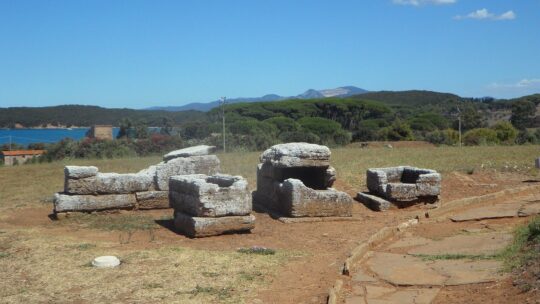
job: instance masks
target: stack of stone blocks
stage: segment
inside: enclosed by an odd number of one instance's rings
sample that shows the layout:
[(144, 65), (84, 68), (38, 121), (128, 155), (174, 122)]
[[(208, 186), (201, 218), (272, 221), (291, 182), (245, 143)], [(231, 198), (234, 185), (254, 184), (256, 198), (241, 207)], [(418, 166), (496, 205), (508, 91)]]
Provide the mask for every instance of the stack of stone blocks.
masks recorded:
[(216, 155), (208, 155), (216, 148), (211, 146), (197, 146), (171, 152), (165, 155), (162, 162), (145, 169), (137, 173), (120, 174), (116, 173), (100, 173), (97, 167), (91, 166), (66, 166), (64, 170), (65, 178), (64, 189), (63, 193), (56, 193), (54, 197), (54, 213), (58, 215), (67, 212), (88, 212), (111, 209), (144, 209), (169, 208), (168, 196), (169, 184), (169, 178), (173, 176), (191, 174), (214, 174), (220, 171), (220, 162)]
[(260, 163), (257, 168), (257, 189), (254, 195), (254, 202), (265, 209), (276, 212), (287, 217), (352, 217), (352, 200), (346, 193), (335, 190), (332, 186), (336, 178), (336, 170), (330, 166), (330, 157), (331, 153), (328, 147), (324, 146), (306, 143), (288, 143), (276, 145), (263, 152), (260, 158)]
[(252, 201), (247, 181), (243, 177), (218, 174), (209, 176), (199, 174), (195, 175), (174, 176), (169, 179), (169, 197), (170, 205), (174, 210), (174, 223), (176, 230), (190, 237), (204, 237), (228, 233), (249, 231), (254, 228), (255, 218), (251, 213), (252, 209)]
[(420, 200), (424, 200), (430, 202), (437, 200), (441, 190), (441, 175), (434, 170), (417, 168), (408, 166), (398, 166), (400, 167), (378, 168), (368, 169), (366, 173), (368, 193), (358, 192), (357, 199), (364, 203), (369, 208), (380, 211), (388, 209), (394, 206), (398, 207), (407, 205), (402, 202), (414, 202)]

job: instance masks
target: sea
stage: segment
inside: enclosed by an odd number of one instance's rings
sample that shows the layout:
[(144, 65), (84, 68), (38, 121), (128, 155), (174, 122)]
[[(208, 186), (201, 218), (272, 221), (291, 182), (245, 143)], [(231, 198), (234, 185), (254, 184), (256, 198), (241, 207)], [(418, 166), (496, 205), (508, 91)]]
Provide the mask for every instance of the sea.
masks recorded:
[[(70, 138), (76, 140), (84, 138), (86, 133), (90, 128), (63, 128), (61, 129), (0, 129), (0, 145), (9, 144), (10, 142), (25, 146), (32, 143), (55, 143), (65, 138)], [(113, 135), (115, 139), (119, 131), (119, 128), (113, 128)]]

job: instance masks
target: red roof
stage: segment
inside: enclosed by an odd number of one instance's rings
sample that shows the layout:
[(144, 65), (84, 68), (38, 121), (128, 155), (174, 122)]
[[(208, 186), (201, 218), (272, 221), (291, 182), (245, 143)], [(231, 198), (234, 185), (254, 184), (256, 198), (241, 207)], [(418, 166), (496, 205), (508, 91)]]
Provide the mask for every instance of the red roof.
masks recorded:
[(2, 151), (2, 154), (5, 156), (12, 156), (31, 155), (41, 155), (47, 152), (44, 150), (14, 150), (12, 151)]

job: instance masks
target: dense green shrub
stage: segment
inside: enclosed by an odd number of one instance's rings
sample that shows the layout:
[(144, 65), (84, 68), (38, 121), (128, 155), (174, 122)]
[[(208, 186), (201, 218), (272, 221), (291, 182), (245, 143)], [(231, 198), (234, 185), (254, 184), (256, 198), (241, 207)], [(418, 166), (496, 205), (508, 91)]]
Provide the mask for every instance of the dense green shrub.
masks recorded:
[(320, 143), (328, 145), (342, 145), (346, 144), (350, 142), (351, 138), (350, 134), (342, 129), (340, 124), (331, 120), (319, 117), (305, 117), (297, 121), (303, 130), (316, 135), (320, 138)]
[(408, 123), (402, 121), (396, 120), (393, 124), (378, 131), (378, 138), (381, 140), (399, 141), (400, 140), (413, 140), (414, 138), (413, 133)]
[(290, 118), (286, 117), (275, 117), (264, 120), (263, 122), (269, 123), (275, 126), (280, 134), (284, 132), (295, 132), (299, 130), (300, 126), (297, 122)]
[(307, 132), (298, 131), (294, 132), (285, 132), (280, 134), (278, 138), (280, 142), (286, 143), (291, 142), (304, 142), (317, 144), (320, 143), (320, 138), (316, 135), (310, 132)]
[(425, 140), (437, 145), (458, 145), (459, 143), (459, 135), (458, 131), (451, 129), (447, 129), (445, 130), (437, 130), (429, 133), (425, 136)]
[(448, 128), (449, 124), (448, 120), (440, 114), (432, 113), (422, 113), (415, 116), (408, 120), (410, 127), (414, 130), (423, 131), (427, 131), (442, 130)]
[(463, 141), (465, 145), (491, 145), (499, 143), (499, 139), (495, 130), (487, 128), (476, 128), (466, 132), (463, 137)]
[(510, 122), (504, 121), (500, 121), (491, 128), (497, 133), (497, 137), (500, 143), (509, 144), (514, 144), (517, 136), (518, 135), (518, 131)]

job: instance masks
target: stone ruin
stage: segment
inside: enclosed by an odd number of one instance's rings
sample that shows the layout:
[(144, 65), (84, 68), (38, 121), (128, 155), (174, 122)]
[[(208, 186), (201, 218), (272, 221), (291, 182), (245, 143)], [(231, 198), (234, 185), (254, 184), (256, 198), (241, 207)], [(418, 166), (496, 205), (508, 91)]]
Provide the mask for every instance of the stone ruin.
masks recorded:
[(408, 206), (420, 201), (425, 201), (431, 203), (435, 202), (438, 198), (441, 188), (441, 175), (434, 170), (417, 168), (408, 166), (400, 166), (398, 167), (380, 168), (368, 169), (366, 175), (369, 193), (359, 192), (356, 198), (369, 208), (378, 211), (386, 210), (394, 206), (401, 208)]
[(249, 231), (254, 228), (255, 218), (251, 213), (252, 209), (252, 203), (247, 181), (243, 177), (218, 174), (209, 176), (198, 174), (196, 175), (172, 176), (169, 181), (169, 197), (170, 205), (174, 210), (174, 225), (176, 230), (190, 237), (202, 237), (218, 235), (226, 233)]
[(116, 173), (100, 173), (97, 167), (91, 166), (66, 166), (64, 170), (65, 177), (64, 192), (54, 194), (54, 213), (57, 215), (68, 212), (88, 212), (111, 209), (146, 209), (169, 208), (168, 194), (169, 186), (169, 178), (173, 176), (191, 174), (214, 174), (220, 171), (220, 162), (216, 155), (208, 155), (216, 148), (211, 146), (197, 146), (171, 152), (165, 155), (162, 162), (135, 173), (120, 174)]
[(348, 217), (352, 216), (352, 200), (346, 193), (335, 190), (332, 186), (336, 178), (336, 170), (330, 166), (330, 157), (331, 153), (328, 147), (319, 145), (304, 143), (288, 143), (276, 145), (263, 152), (260, 158), (261, 163), (257, 166), (257, 189), (254, 193), (254, 203), (266, 209), (272, 210), (288, 217)]

